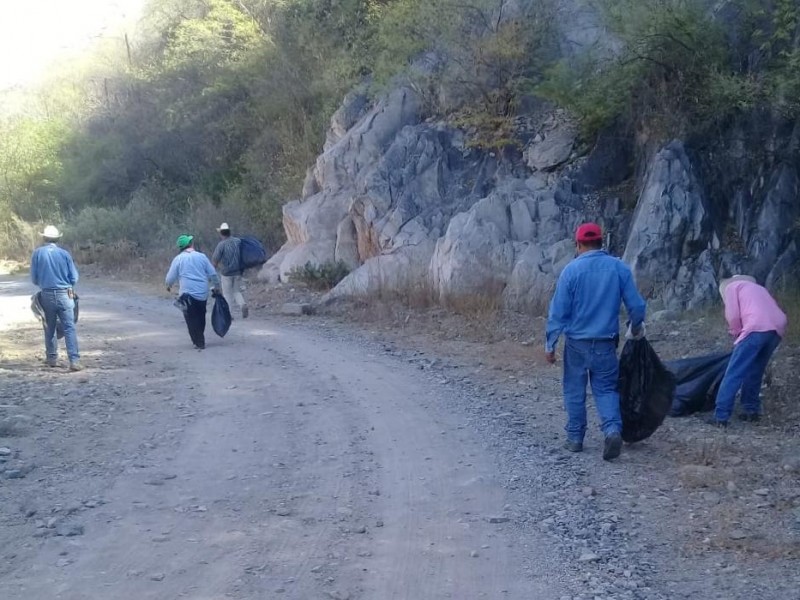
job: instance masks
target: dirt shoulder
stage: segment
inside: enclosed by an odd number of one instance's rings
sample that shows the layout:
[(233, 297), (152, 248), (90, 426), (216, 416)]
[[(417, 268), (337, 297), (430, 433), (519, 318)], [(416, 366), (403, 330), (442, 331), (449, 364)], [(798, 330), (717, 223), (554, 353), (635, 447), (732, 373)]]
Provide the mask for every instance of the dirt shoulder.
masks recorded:
[[(771, 364), (763, 393), (764, 419), (758, 424), (733, 423), (727, 431), (711, 429), (699, 417), (669, 418), (650, 440), (625, 448), (622, 459), (609, 471), (597, 463), (601, 437), (596, 428), (589, 432), (586, 453), (559, 466), (576, 474), (583, 492), (598, 500), (600, 522), (600, 532), (611, 529), (623, 532), (614, 542), (643, 557), (652, 566), (650, 574), (676, 598), (794, 598), (800, 582), (800, 408), (795, 391), (800, 383), (800, 346), (785, 342)], [(444, 381), (467, 380), (485, 392), (487, 402), (512, 423), (513, 435), (523, 436), (556, 452), (562, 438), (563, 418), (559, 369), (546, 364), (541, 353), (544, 319), (490, 310), (475, 310), (458, 315), (433, 306), (417, 310), (397, 302), (353, 302), (333, 306), (307, 321), (321, 320), (363, 333), (402, 357), (426, 356), (425, 369), (438, 372)], [(722, 351), (731, 347), (720, 310), (649, 324), (648, 338), (664, 361)], [(312, 302), (314, 294), (295, 286), (258, 286), (252, 291), (262, 311), (277, 314), (285, 301)], [(596, 533), (577, 524), (560, 522), (556, 508), (553, 515), (544, 515), (540, 526), (556, 537), (583, 539), (591, 555)], [(608, 560), (609, 572), (615, 573), (616, 561)]]

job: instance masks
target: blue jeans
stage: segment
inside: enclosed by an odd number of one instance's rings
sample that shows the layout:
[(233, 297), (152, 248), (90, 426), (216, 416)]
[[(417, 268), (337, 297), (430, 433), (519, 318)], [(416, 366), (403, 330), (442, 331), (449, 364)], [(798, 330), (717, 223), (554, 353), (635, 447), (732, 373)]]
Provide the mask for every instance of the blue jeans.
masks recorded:
[(716, 400), (715, 418), (719, 421), (728, 421), (733, 413), (736, 394), (741, 389), (741, 404), (744, 412), (751, 415), (760, 414), (760, 391), (765, 370), (772, 355), (782, 339), (775, 331), (767, 332), (754, 332), (749, 334), (734, 347), (726, 372), (720, 386)]
[(605, 436), (621, 432), (622, 426), (618, 388), (619, 363), (616, 352), (617, 345), (614, 341), (598, 340), (591, 341), (566, 339), (564, 358), (563, 392), (568, 421), (565, 427), (569, 441), (582, 442), (585, 434), (587, 424), (586, 407), (586, 385), (590, 382), (601, 424), (601, 428)]
[(63, 329), (67, 352), (70, 362), (77, 362), (80, 358), (77, 336), (74, 319), (74, 311), (75, 305), (74, 300), (70, 298), (66, 290), (41, 290), (41, 302), (45, 315), (46, 324), (44, 332), (46, 352), (48, 360), (56, 360), (58, 355), (57, 336), (57, 321), (61, 322)]

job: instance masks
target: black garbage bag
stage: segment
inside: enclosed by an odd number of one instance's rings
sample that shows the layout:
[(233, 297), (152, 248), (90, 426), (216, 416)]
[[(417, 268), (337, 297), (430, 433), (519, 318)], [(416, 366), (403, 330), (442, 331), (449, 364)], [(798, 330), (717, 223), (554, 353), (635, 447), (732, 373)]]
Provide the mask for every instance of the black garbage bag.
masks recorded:
[(255, 268), (264, 264), (267, 260), (267, 255), (266, 250), (263, 245), (258, 239), (251, 236), (242, 236), (240, 239), (240, 266), (243, 271), (250, 268)]
[(677, 385), (670, 412), (670, 416), (674, 417), (687, 416), (696, 412), (711, 411), (714, 407), (717, 394), (732, 353), (718, 353), (668, 362), (666, 366), (675, 376)]
[(232, 322), (232, 318), (228, 304), (222, 294), (213, 294), (214, 300), (214, 304), (211, 317), (212, 328), (219, 337), (224, 337), (228, 331)]
[(651, 436), (663, 422), (671, 407), (675, 383), (674, 377), (661, 361), (652, 347), (646, 339), (626, 341), (620, 358), (619, 379), (620, 402), (622, 421), (622, 437), (625, 442), (630, 443), (641, 441)]

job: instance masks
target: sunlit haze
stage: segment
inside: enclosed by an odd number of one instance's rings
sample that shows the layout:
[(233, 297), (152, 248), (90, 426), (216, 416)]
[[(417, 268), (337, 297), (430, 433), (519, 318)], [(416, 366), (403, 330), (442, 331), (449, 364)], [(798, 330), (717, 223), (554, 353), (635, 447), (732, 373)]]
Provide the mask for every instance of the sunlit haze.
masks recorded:
[(103, 35), (117, 35), (123, 26), (133, 26), (147, 0), (0, 0), (0, 89), (20, 84), (28, 84), (36, 82), (53, 62), (86, 49), (93, 39)]

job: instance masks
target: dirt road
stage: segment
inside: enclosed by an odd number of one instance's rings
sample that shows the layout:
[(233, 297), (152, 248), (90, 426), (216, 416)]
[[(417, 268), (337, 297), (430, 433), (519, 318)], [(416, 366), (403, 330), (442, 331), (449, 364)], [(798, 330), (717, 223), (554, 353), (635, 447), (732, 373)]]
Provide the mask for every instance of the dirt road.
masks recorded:
[[(464, 322), (443, 328), (439, 337), (428, 335), (434, 325), (402, 311), (371, 324), (354, 313), (357, 328), (327, 316), (296, 319), (268, 316), (260, 298), (255, 318), (237, 322), (223, 341), (209, 331), (207, 351), (192, 350), (181, 316), (168, 298), (82, 283), (80, 333), (85, 373), (43, 367), (41, 329), (28, 310), (30, 287), (20, 278), (0, 277), (0, 600), (276, 599), (313, 600), (535, 599), (540, 600), (796, 600), (800, 577), (800, 453), (793, 405), (774, 404), (770, 389), (765, 422), (711, 430), (698, 418), (668, 420), (650, 440), (629, 447), (615, 463), (602, 462), (597, 424), (591, 427), (582, 455), (561, 450), (563, 418), (558, 368), (537, 364), (531, 347), (502, 334), (492, 343), (472, 341)], [(651, 341), (667, 357), (689, 328), (708, 329), (702, 318), (696, 323), (654, 325)], [(797, 351), (788, 347), (779, 359), (791, 367), (800, 361)]]
[(563, 564), (558, 549), (534, 528), (521, 527), (518, 506), (497, 465), (504, 460), (454, 407), (456, 390), (424, 376), (416, 365), (329, 331), (253, 319), (237, 321), (224, 341), (209, 331), (207, 351), (193, 351), (179, 312), (165, 299), (83, 286), (79, 328), (85, 373), (43, 368), (40, 330), (28, 309), (30, 289), (20, 278), (0, 277), (0, 335), (3, 339), (0, 436), (6, 478), (0, 478), (0, 598), (11, 600), (86, 600), (314, 598), (391, 600), (572, 598), (580, 584)]

